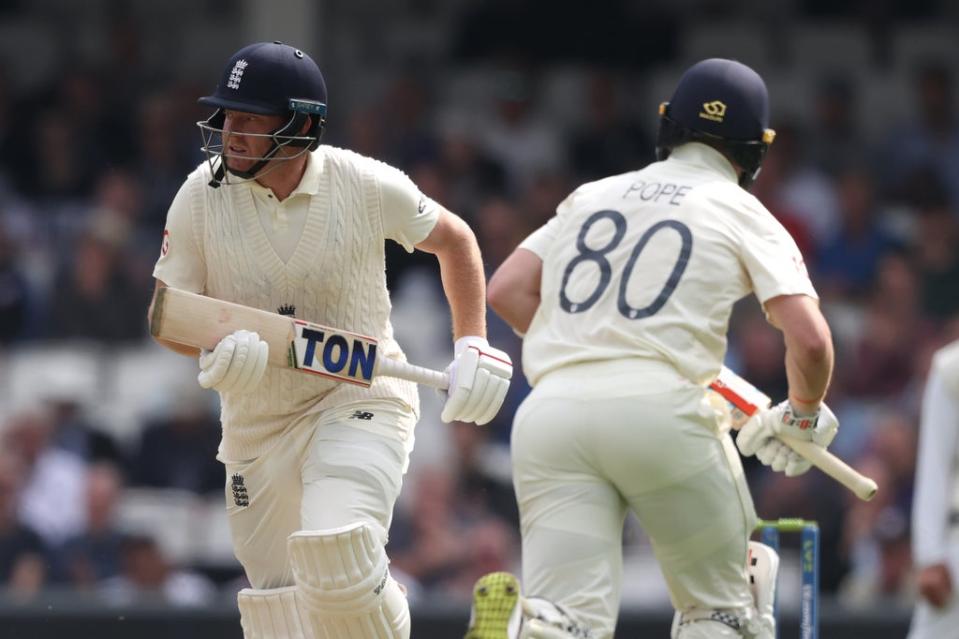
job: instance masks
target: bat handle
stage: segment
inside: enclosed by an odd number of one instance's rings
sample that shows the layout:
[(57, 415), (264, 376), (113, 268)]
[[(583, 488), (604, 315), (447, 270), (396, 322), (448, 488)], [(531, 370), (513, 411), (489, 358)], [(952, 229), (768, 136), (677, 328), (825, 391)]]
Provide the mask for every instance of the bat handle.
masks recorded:
[(825, 473), (848, 488), (861, 499), (865, 501), (871, 500), (877, 492), (878, 486), (874, 480), (865, 476), (825, 449), (810, 442), (779, 434), (778, 438)]
[(377, 360), (377, 375), (399, 378), (444, 390), (449, 388), (449, 377), (446, 373), (384, 357)]

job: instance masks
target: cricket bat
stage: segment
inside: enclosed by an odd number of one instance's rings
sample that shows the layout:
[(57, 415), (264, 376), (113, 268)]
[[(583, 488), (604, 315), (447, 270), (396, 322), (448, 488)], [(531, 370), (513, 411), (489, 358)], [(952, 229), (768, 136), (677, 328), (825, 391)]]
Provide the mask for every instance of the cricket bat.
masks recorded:
[(332, 380), (368, 387), (377, 375), (395, 377), (442, 389), (448, 388), (449, 380), (445, 373), (380, 356), (377, 350), (377, 339), (342, 329), (330, 327), (169, 287), (158, 289), (150, 320), (151, 334), (157, 338), (211, 351), (221, 339), (239, 329), (254, 331), (269, 344), (269, 365), (291, 368)]
[[(826, 474), (845, 486), (861, 499), (867, 501), (874, 497), (878, 489), (876, 482), (870, 478), (863, 475), (824, 448), (807, 441), (783, 435), (777, 435), (779, 439)], [(718, 378), (710, 384), (709, 388), (724, 398), (729, 405), (734, 429), (739, 430), (752, 415), (771, 404), (771, 399), (754, 386), (724, 365)]]

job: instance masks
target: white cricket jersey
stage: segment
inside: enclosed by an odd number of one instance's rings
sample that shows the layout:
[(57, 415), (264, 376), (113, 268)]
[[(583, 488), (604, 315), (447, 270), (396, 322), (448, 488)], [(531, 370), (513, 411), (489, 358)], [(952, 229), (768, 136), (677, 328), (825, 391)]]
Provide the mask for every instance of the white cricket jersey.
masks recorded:
[[(441, 207), (423, 195), (406, 175), (391, 166), (346, 150), (323, 146), (310, 154), (304, 175), (297, 189), (283, 202), (276, 202), (271, 192), (252, 180), (210, 188), (211, 170), (204, 162), (188, 177), (169, 209), (162, 251), (154, 270), (154, 277), (174, 287), (274, 312), (283, 307), (301, 319), (377, 337), (378, 356), (405, 359), (389, 324), (390, 304), (385, 277), (385, 238), (399, 242), (409, 251), (429, 235), (440, 215)], [(225, 432), (220, 457), (234, 461), (258, 457), (294, 420), (329, 407), (369, 398), (398, 398), (418, 412), (418, 396), (415, 384), (389, 377), (377, 378), (369, 389), (324, 380), (292, 370), (269, 367), (257, 391), (244, 395), (228, 392), (221, 394), (221, 419)]]
[(946, 562), (949, 555), (950, 528), (957, 524), (950, 520), (954, 513), (959, 513), (959, 426), (959, 340), (941, 349), (935, 354), (927, 381), (923, 398), (916, 471), (916, 483), (912, 516), (912, 545), (915, 564), (921, 567)]
[(733, 167), (719, 152), (703, 144), (691, 143), (676, 148), (666, 161), (653, 163), (640, 170), (582, 185), (559, 205), (555, 216), (520, 245), (543, 259), (541, 302), (524, 339), (523, 364), (528, 380), (534, 385), (552, 370), (583, 361), (645, 358), (666, 361), (688, 380), (704, 385), (717, 376), (725, 355), (728, 321), (735, 302), (753, 291), (761, 303), (780, 295), (804, 294), (818, 300), (797, 245), (785, 229), (757, 199), (739, 186)]

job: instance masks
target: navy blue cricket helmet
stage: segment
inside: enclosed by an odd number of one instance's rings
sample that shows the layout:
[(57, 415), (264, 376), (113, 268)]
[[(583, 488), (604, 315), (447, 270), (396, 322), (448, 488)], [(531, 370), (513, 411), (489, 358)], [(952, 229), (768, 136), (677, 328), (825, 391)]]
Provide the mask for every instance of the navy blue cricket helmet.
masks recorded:
[(743, 168), (739, 183), (746, 189), (758, 175), (764, 156), (776, 133), (769, 128), (769, 101), (766, 85), (757, 72), (740, 62), (718, 58), (712, 58), (696, 63), (683, 74), (669, 102), (660, 105), (660, 124), (656, 148), (657, 158), (663, 161), (676, 146), (693, 141), (706, 142), (718, 147)]
[[(269, 151), (248, 171), (230, 171), (248, 179), (252, 178), (284, 147), (298, 147), (313, 151), (319, 146), (326, 120), (327, 92), (324, 78), (318, 66), (309, 55), (294, 47), (276, 41), (255, 43), (244, 47), (231, 56), (213, 93), (199, 99), (200, 103), (217, 109), (209, 119), (197, 123), (203, 137), (203, 148), (211, 162), (222, 154), (222, 130), (226, 109), (264, 115), (290, 116), (287, 121), (269, 135), (273, 143)], [(219, 165), (210, 186), (218, 187), (228, 169), (220, 157)], [(310, 123), (305, 132), (299, 133), (308, 119)]]

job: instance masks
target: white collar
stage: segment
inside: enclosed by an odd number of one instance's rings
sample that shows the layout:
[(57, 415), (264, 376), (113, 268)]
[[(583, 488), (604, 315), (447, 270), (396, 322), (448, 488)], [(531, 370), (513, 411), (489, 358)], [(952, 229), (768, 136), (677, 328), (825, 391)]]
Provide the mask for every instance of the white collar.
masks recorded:
[(705, 144), (697, 142), (689, 142), (673, 149), (669, 155), (669, 159), (704, 167), (738, 184), (739, 178), (731, 162), (719, 151)]
[[(321, 163), (314, 157), (314, 153), (307, 151), (306, 153), (307, 159), (305, 169), (300, 181), (285, 200), (297, 195), (304, 195), (313, 196), (319, 191), (321, 174)], [(262, 185), (254, 179), (247, 182), (251, 189), (272, 193), (272, 190)]]

